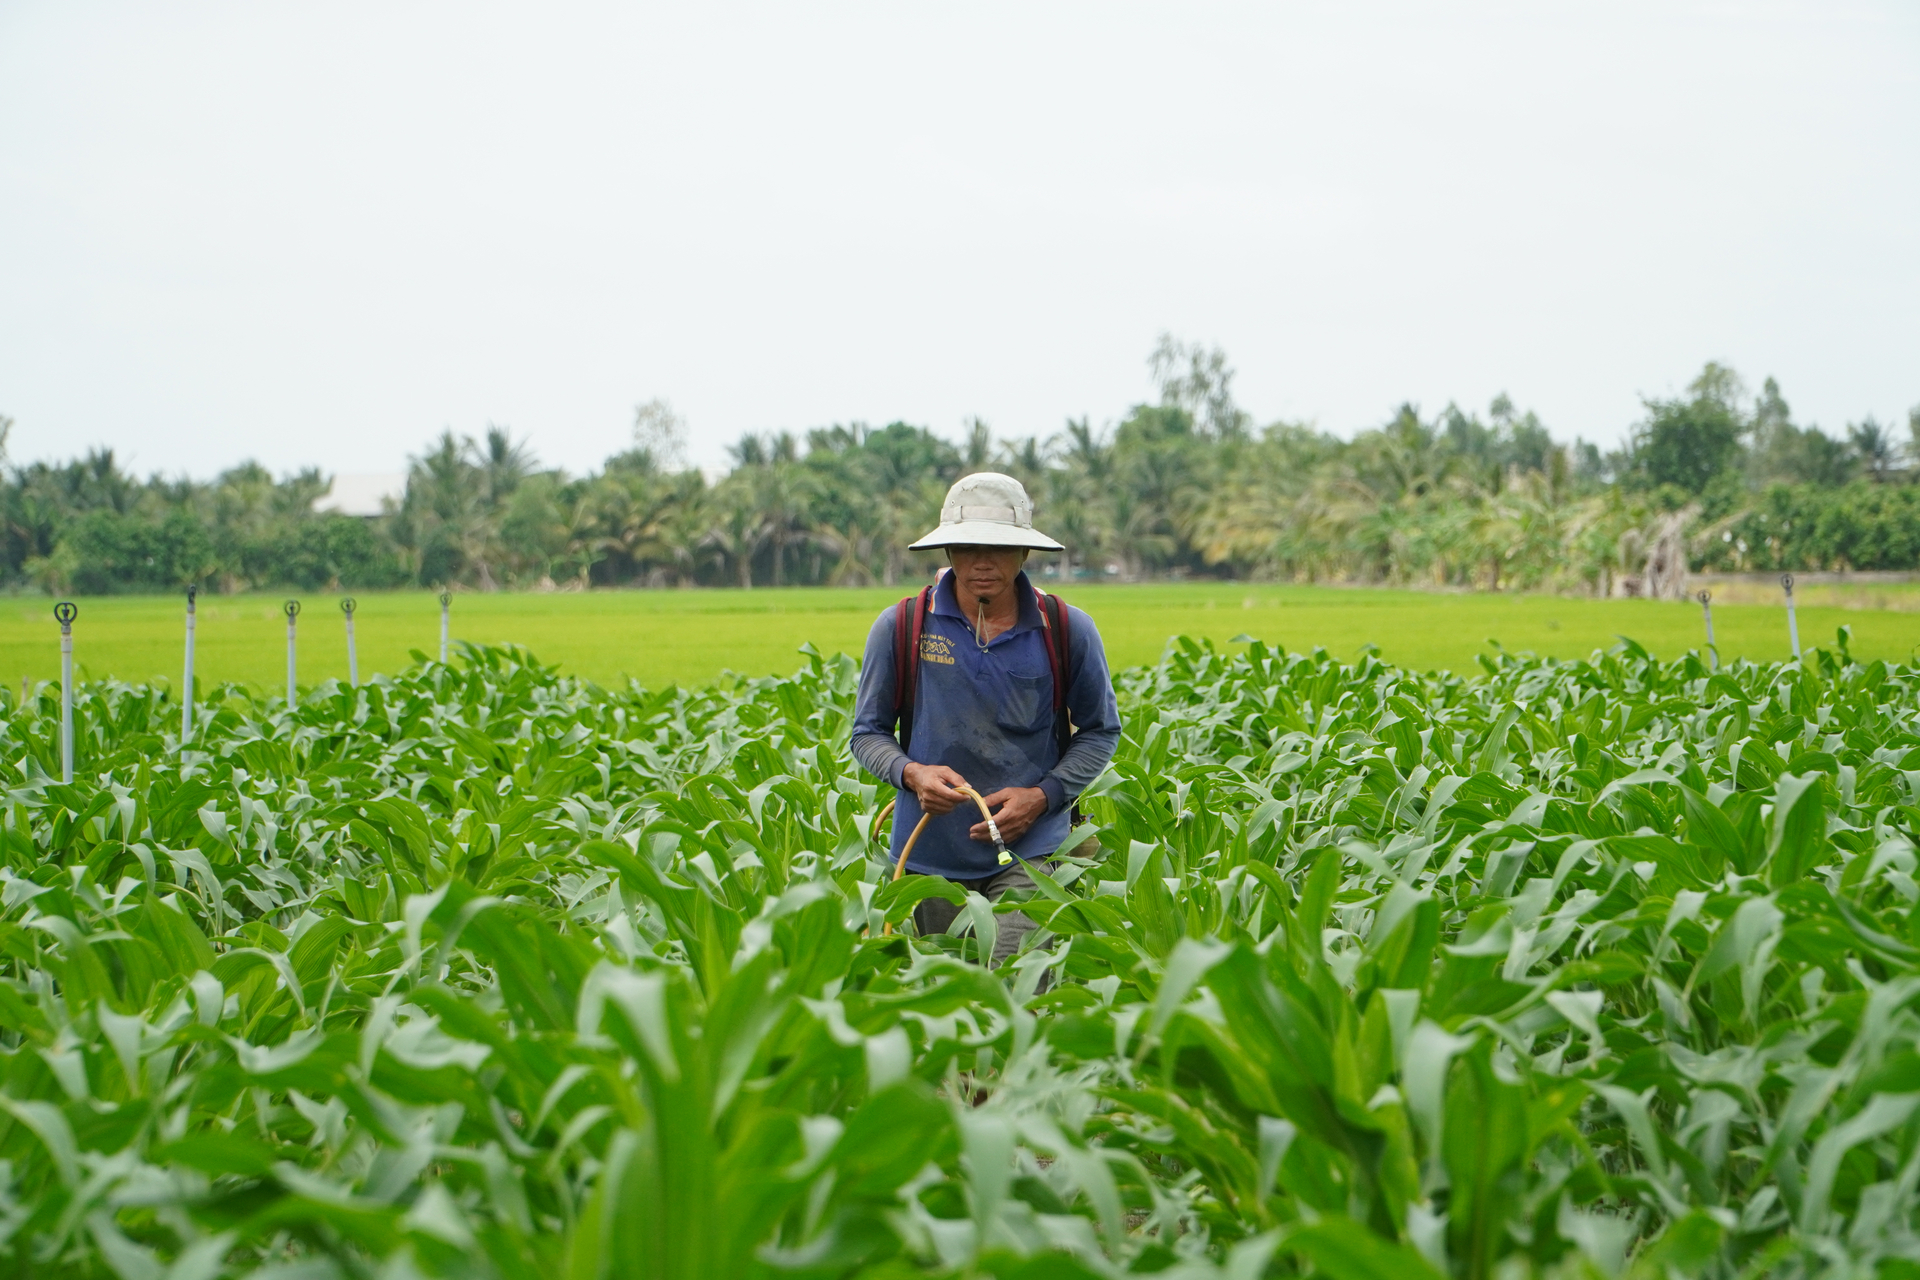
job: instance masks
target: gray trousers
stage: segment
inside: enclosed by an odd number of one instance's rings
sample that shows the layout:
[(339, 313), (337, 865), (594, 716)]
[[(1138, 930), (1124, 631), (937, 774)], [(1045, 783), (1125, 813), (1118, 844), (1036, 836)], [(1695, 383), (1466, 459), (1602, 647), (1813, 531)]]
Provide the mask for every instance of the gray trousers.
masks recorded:
[[(988, 876), (975, 879), (951, 879), (951, 883), (996, 902), (1010, 890), (1032, 892), (1037, 886), (1027, 871), (1025, 862), (1016, 858), (1013, 863)], [(991, 959), (993, 967), (997, 968), (1020, 948), (1025, 939), (1038, 926), (1024, 911), (996, 916), (997, 933)], [(940, 898), (928, 898), (916, 905), (913, 915), (916, 930), (921, 937), (949, 931), (961, 909), (956, 904)], [(1039, 862), (1042, 871), (1051, 874), (1051, 862)]]

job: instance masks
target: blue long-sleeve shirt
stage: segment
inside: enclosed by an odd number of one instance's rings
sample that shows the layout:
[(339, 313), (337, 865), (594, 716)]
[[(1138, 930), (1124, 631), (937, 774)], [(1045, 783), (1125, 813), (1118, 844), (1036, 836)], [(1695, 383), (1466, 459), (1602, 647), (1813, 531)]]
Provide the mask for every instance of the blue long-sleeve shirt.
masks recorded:
[[(895, 736), (895, 607), (890, 606), (876, 619), (867, 641), (852, 730), (851, 750), (865, 769), (898, 788), (891, 846), (895, 858), (923, 814), (916, 795), (902, 784), (906, 763), (941, 764), (957, 770), (982, 796), (1005, 787), (1040, 787), (1047, 795), (1048, 812), (1008, 848), (1021, 859), (1042, 860), (1051, 855), (1070, 831), (1069, 803), (1107, 766), (1118, 743), (1121, 727), (1107, 660), (1096, 626), (1084, 611), (1068, 606), (1070, 642), (1066, 704), (1076, 733), (1063, 757), (1055, 737), (1052, 676), (1034, 590), (1024, 571), (1015, 581), (1019, 620), (982, 650), (955, 593), (952, 574), (941, 575), (923, 630), (909, 755)], [(994, 845), (972, 840), (968, 831), (980, 819), (976, 806), (966, 802), (949, 814), (932, 818), (907, 864), (911, 871), (962, 880), (989, 876), (998, 869)]]

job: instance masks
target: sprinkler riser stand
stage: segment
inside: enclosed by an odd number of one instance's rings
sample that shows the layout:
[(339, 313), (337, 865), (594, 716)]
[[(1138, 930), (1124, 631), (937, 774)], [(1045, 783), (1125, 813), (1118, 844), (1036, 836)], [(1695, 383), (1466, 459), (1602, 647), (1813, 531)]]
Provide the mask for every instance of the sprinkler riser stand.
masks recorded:
[(344, 618), (345, 624), (350, 687), (357, 689), (358, 685), (357, 671), (357, 656), (354, 626), (354, 614), (356, 607), (356, 602), (351, 596), (341, 601), (340, 605)]
[(1781, 579), (1784, 590), (1791, 648), (1794, 659), (1799, 662), (1803, 656), (1798, 634), (1793, 589), (1794, 582), (1792, 574), (1785, 574)]
[(191, 735), (193, 720), (195, 651), (196, 611), (196, 592), (190, 588), (188, 592), (185, 625), (185, 643), (182, 694), (182, 714), (181, 743), (183, 747)]
[(65, 785), (73, 782), (74, 764), (72, 683), (73, 679), (73, 645), (70, 627), (63, 627), (61, 647), (62, 719), (62, 780)]
[(1702, 606), (1710, 669), (1717, 669), (1717, 646), (1714, 633), (1710, 604), (1710, 592), (1703, 590), (1698, 593), (1697, 599)]
[(298, 600), (288, 600), (282, 608), (287, 618), (287, 662), (286, 701), (290, 712), (297, 704), (297, 680), (296, 620), (301, 609)]
[(55, 616), (61, 627), (61, 674), (62, 708), (61, 739), (62, 783), (71, 785), (74, 773), (73, 712), (73, 650), (72, 625), (77, 615), (77, 607), (70, 602), (61, 602), (55, 606)]

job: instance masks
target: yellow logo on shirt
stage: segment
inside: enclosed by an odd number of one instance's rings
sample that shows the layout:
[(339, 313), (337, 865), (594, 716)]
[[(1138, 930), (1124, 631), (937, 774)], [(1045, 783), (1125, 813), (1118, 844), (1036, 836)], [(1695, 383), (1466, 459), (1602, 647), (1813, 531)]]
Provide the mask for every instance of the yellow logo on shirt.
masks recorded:
[(956, 661), (949, 639), (941, 636), (923, 633), (920, 646), (920, 656), (922, 660), (948, 665), (954, 665)]

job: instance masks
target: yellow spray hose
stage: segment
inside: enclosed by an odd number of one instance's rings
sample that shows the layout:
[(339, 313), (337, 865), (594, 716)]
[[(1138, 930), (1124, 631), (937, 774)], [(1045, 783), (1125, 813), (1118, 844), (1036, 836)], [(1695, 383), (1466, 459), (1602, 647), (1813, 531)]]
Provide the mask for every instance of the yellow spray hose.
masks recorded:
[[(982, 797), (970, 787), (962, 786), (953, 789), (961, 794), (972, 798), (978, 807), (996, 846), (1000, 865), (1006, 865), (1012, 861), (1012, 855), (1005, 845), (993, 816)], [(909, 836), (896, 863), (892, 879), (896, 882), (903, 878), (907, 860), (915, 844), (927, 825), (932, 814), (925, 812)], [(876, 836), (880, 825), (893, 811), (896, 802), (890, 800), (876, 816), (870, 829)], [(883, 934), (890, 935), (892, 926), (889, 922), (883, 929)]]

